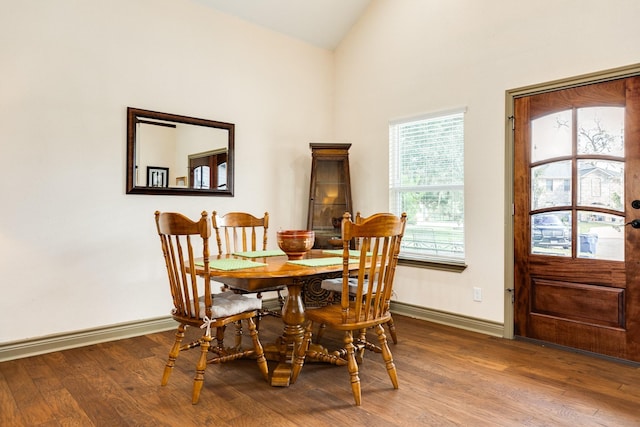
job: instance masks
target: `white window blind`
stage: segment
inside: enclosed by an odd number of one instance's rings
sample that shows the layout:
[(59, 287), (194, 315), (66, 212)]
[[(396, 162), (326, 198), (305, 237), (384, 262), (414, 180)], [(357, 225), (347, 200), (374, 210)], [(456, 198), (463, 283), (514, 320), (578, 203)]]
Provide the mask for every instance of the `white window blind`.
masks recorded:
[(390, 211), (399, 214), (406, 211), (408, 217), (408, 223), (402, 243), (401, 258), (424, 260), (431, 261), (441, 259), (464, 260), (464, 109), (391, 122), (389, 126), (390, 166)]

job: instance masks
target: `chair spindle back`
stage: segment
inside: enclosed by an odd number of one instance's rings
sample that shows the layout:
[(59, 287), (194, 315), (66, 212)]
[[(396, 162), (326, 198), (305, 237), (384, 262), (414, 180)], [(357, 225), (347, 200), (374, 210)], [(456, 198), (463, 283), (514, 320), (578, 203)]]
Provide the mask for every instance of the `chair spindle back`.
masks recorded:
[[(209, 261), (209, 239), (212, 232), (207, 212), (202, 212), (200, 220), (194, 221), (179, 213), (155, 211), (155, 216), (158, 233), (161, 241), (174, 307), (172, 313), (174, 317), (186, 320), (199, 321), (204, 315), (211, 317), (212, 300), (210, 286)], [(204, 288), (202, 293), (199, 292), (196, 271), (196, 260), (201, 256), (205, 272), (201, 276), (204, 280)], [(198, 301), (202, 295), (204, 299), (204, 314)]]
[[(343, 215), (342, 229), (343, 249), (343, 291), (341, 295), (341, 304), (344, 322), (349, 316), (349, 310), (355, 310), (355, 321), (372, 321), (388, 313), (401, 241), (404, 233), (407, 218), (405, 212), (399, 217), (389, 213), (379, 213), (366, 218), (356, 217), (356, 223), (351, 221), (349, 212)], [(359, 266), (357, 274), (357, 288), (354, 297), (352, 288), (350, 299), (349, 284), (349, 262), (354, 260), (350, 257), (349, 244), (354, 239), (358, 240)]]
[[(240, 212), (230, 212), (223, 216), (217, 216), (217, 212), (213, 210), (212, 217), (212, 226), (216, 233), (216, 237), (219, 255), (243, 251), (267, 250), (267, 234), (268, 230), (269, 216), (266, 211), (263, 218), (258, 218), (248, 213)], [(261, 247), (257, 246), (259, 241), (261, 241)]]

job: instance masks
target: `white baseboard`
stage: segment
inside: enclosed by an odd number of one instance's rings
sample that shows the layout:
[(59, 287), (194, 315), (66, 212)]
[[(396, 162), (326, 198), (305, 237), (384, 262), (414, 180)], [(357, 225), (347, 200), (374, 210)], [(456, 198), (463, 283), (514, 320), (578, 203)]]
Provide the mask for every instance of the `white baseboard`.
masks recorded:
[[(46, 353), (111, 341), (175, 329), (178, 324), (169, 316), (155, 318), (60, 334), (19, 341), (0, 343), (0, 362), (33, 356)], [(503, 324), (468, 317), (398, 302), (391, 302), (391, 311), (397, 314), (429, 321), (494, 336), (502, 337), (504, 329)], [(279, 307), (276, 298), (264, 301), (265, 308), (275, 309)]]
[(33, 356), (46, 353), (111, 341), (174, 329), (178, 326), (171, 316), (124, 323), (90, 329), (40, 337), (33, 339), (0, 343), (0, 362)]
[(397, 314), (441, 324), (493, 336), (504, 337), (504, 324), (481, 319), (474, 318), (447, 312), (429, 309), (424, 307), (392, 301), (390, 307), (392, 312)]

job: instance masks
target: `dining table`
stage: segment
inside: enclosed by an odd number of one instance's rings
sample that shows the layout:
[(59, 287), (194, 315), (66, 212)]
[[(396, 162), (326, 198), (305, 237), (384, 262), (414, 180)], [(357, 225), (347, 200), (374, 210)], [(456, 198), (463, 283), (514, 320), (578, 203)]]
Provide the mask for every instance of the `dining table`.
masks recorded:
[[(273, 343), (265, 344), (265, 356), (270, 360), (278, 362), (270, 377), (271, 386), (285, 387), (290, 385), (294, 350), (301, 343), (305, 326), (305, 302), (303, 296), (303, 289), (307, 289), (312, 282), (319, 286), (320, 281), (326, 278), (333, 278), (342, 276), (343, 266), (342, 249), (332, 250), (312, 249), (306, 253), (302, 259), (291, 260), (280, 250), (238, 252), (210, 257), (210, 279), (233, 287), (254, 292), (280, 285), (287, 286), (287, 293), (281, 314), (283, 325), (282, 335)], [(308, 360), (342, 365), (346, 363), (342, 358), (329, 355), (328, 350), (314, 343), (307, 353)], [(358, 260), (354, 259), (349, 265), (349, 271), (358, 270)]]

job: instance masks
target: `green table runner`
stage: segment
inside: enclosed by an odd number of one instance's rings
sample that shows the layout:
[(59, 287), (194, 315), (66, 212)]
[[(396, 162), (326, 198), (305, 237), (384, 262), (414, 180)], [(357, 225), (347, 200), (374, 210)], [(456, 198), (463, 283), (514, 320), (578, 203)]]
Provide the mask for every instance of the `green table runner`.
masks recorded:
[[(265, 266), (268, 265), (264, 263), (260, 263), (248, 260), (236, 259), (221, 259), (219, 260), (211, 260), (209, 263), (210, 269), (227, 270), (225, 271)], [(194, 264), (200, 266), (204, 266), (204, 261), (199, 261)]]
[[(323, 250), (323, 253), (342, 256), (343, 254), (343, 249), (339, 249), (335, 250)], [(360, 255), (360, 251), (358, 250), (349, 250), (349, 256), (352, 257), (359, 257)], [(372, 256), (372, 252), (367, 252), (367, 256)]]
[(252, 251), (238, 252), (234, 252), (233, 255), (240, 256), (248, 258), (269, 257), (274, 256), (281, 256), (286, 254), (281, 250), (277, 249), (275, 250), (264, 250)]
[[(325, 258), (316, 258), (297, 260), (291, 260), (287, 263), (313, 267), (320, 266), (339, 265), (343, 263), (343, 259), (338, 257), (329, 257)], [(349, 263), (358, 262), (358, 260), (353, 260)]]

